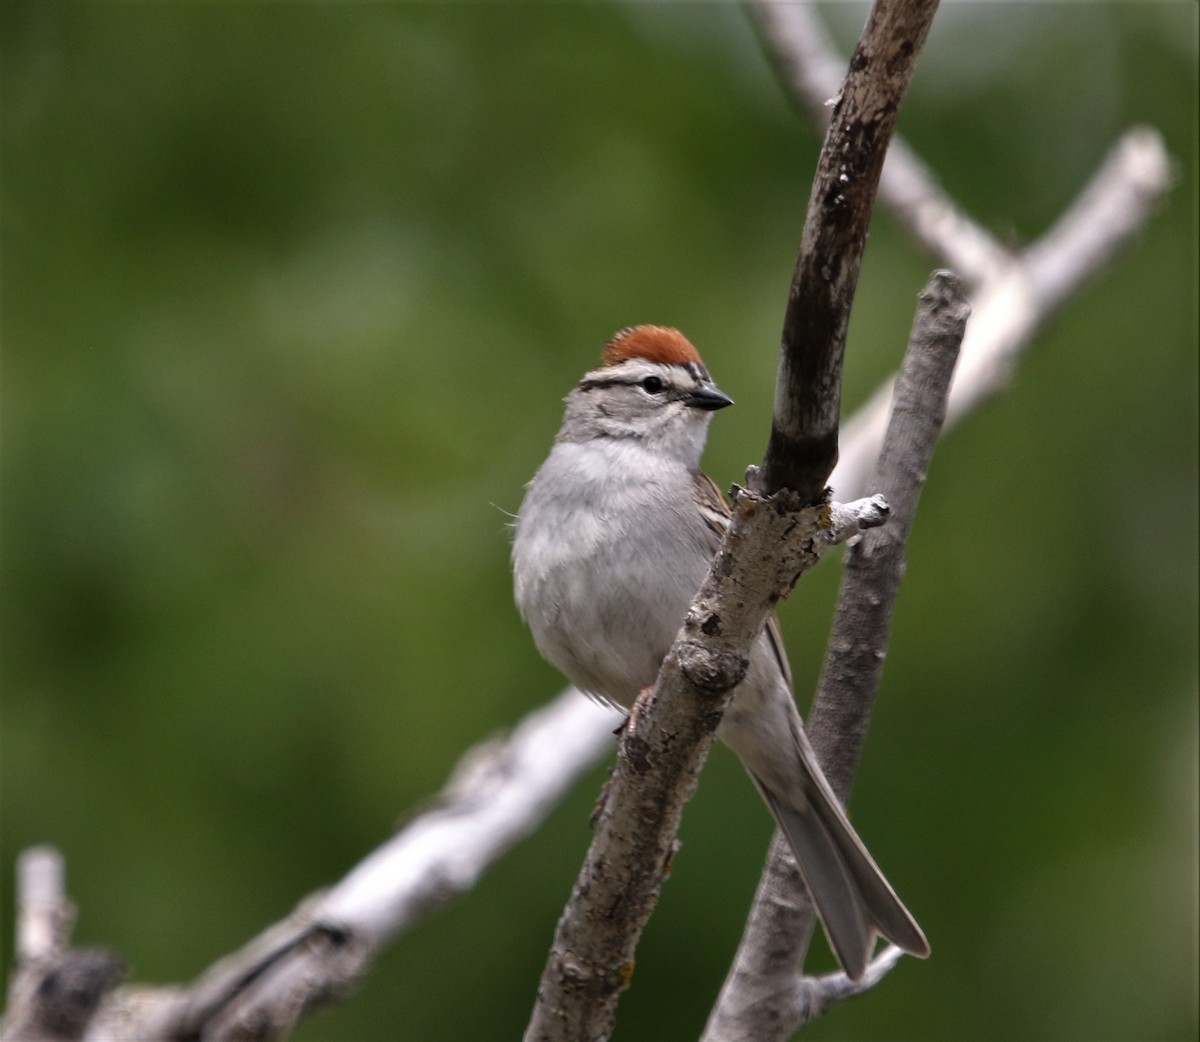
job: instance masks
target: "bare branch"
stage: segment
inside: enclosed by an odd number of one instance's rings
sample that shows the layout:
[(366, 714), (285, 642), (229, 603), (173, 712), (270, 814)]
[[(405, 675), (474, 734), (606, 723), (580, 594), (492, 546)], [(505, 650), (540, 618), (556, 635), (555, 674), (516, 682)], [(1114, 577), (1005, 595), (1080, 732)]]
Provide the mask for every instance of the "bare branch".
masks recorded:
[(65, 894), (65, 874), (62, 856), (50, 847), (36, 847), (22, 853), (17, 865), (17, 966), (10, 984), (6, 1014), (0, 1037), (9, 1042), (72, 1042), (82, 1038), (93, 1014), (124, 973), (121, 961), (104, 950), (68, 950), (69, 937), (75, 914)]
[[(119, 963), (108, 953), (66, 952), (73, 912), (63, 893), (61, 857), (43, 847), (26, 853), (18, 869), (18, 962), (11, 979), (3, 1038), (28, 1040), (80, 1038), (96, 1001), (102, 1003), (85, 1036), (91, 1039), (229, 1036), (237, 1025), (283, 1030), (303, 1009), (344, 989), (382, 943), (472, 885), (491, 862), (536, 826), (579, 774), (598, 760), (607, 746), (613, 718), (570, 689), (520, 722), (508, 743), (489, 743), (467, 755), (439, 801), (330, 890), (302, 901), (298, 911), (216, 966), (191, 988), (125, 986), (109, 993), (119, 974)], [(951, 393), (949, 424), (1004, 387), (1016, 359), (1051, 313), (1139, 232), (1171, 181), (1170, 163), (1157, 131), (1137, 128), (1124, 136), (1068, 213), (1023, 258), (1014, 258), (964, 215), (902, 142), (894, 140), (881, 177), (878, 193), (926, 248), (977, 286), (975, 310)], [(883, 436), (891, 390), (887, 386), (843, 428), (841, 461), (830, 480), (844, 495), (861, 494)], [(816, 109), (824, 122), (844, 64), (826, 42), (805, 59), (810, 72), (824, 61), (834, 71), (816, 91)], [(767, 998), (784, 1015), (828, 978), (800, 978), (793, 972), (785, 983), (794, 999)], [(795, 21), (810, 17), (808, 6), (755, 2), (760, 23), (771, 13)], [(481, 784), (462, 782), (467, 761), (477, 763)], [(772, 857), (760, 891), (769, 884), (772, 867), (788, 869), (788, 860)], [(749, 929), (773, 913), (757, 903)], [(821, 44), (810, 23), (797, 37)], [(828, 1006), (809, 1002), (808, 1020)], [(482, 784), (488, 778), (503, 778), (503, 785)], [(886, 950), (873, 966), (890, 958)]]
[(903, 950), (893, 945), (887, 945), (871, 962), (861, 980), (854, 981), (841, 971), (815, 977), (800, 978), (800, 992), (803, 1002), (800, 1023), (806, 1023), (823, 1015), (840, 1003), (864, 994), (881, 981), (899, 962), (905, 954)]
[(836, 461), (841, 400), (841, 371), (846, 331), (880, 172), (898, 114), (937, 5), (937, 0), (876, 0), (836, 101), (814, 180), (785, 314), (772, 428), (762, 471), (763, 492), (791, 487), (807, 504), (819, 500)]
[(950, 272), (936, 271), (922, 291), (910, 341), (896, 389), (890, 423), (871, 483), (893, 504), (892, 523), (866, 535), (851, 546), (844, 559), (844, 575), (820, 685), (806, 726), (828, 780), (844, 804), (848, 801), (890, 637), (892, 613), (904, 571), (905, 549), (926, 477), (946, 413), (948, 393), (971, 310), (961, 282)]
[[(851, 544), (820, 687), (806, 728), (826, 775), (843, 802), (848, 798), (889, 640), (892, 611), (903, 571), (904, 549), (944, 414), (947, 391), (970, 310), (958, 279), (946, 272), (935, 272), (922, 293), (882, 453), (873, 480), (894, 501), (892, 521)], [(798, 973), (815, 925), (815, 914), (786, 845), (776, 834), (739, 951), (704, 1034), (704, 1042), (784, 1039), (827, 1007), (812, 999), (819, 986)]]
[(465, 754), (434, 805), (365, 859), (330, 890), (305, 897), (294, 913), (215, 965), (189, 989), (122, 988), (105, 1005), (88, 1034), (92, 1038), (136, 1037), (142, 1039), (202, 1037), (209, 1039), (281, 1037), (306, 1011), (347, 993), (382, 944), (472, 886), (495, 859), (539, 825), (569, 786), (608, 748), (617, 714), (568, 689), (552, 702), (527, 715), (509, 735), (483, 743)]
[[(1084, 189), (1052, 229), (1021, 255), (972, 291), (973, 314), (952, 385), (946, 422), (951, 427), (1007, 386), (1021, 353), (1060, 306), (1131, 241), (1144, 226), (1172, 182), (1172, 165), (1160, 135), (1151, 128), (1134, 128), (1122, 136)], [(858, 495), (868, 486), (867, 476), (882, 440), (891, 388), (887, 383), (845, 424), (841, 458), (830, 480), (841, 495)]]
[(887, 510), (878, 498), (835, 509), (827, 505), (805, 508), (796, 495), (786, 490), (768, 498), (738, 489), (729, 530), (652, 689), (639, 698), (621, 737), (619, 758), (586, 860), (558, 925), (525, 1038), (527, 1042), (607, 1038), (612, 1028), (618, 998), (631, 981), (636, 944), (654, 906), (675, 850), (675, 837), (683, 806), (690, 797), (729, 696), (745, 674), (750, 649), (779, 597), (832, 545), (884, 520)]
[(53, 848), (43, 846), (30, 849), (21, 854), (17, 864), (17, 956), (20, 961), (56, 958), (65, 950), (74, 921), (74, 911), (65, 894), (65, 867), (61, 854)]
[[(879, 183), (879, 197), (921, 246), (972, 286), (993, 275), (1011, 261), (1011, 254), (991, 234), (967, 216), (941, 187), (934, 173), (898, 134), (890, 144)], [(779, 3), (768, 0), (749, 0), (748, 4), (763, 43), (792, 101), (821, 128), (829, 123), (831, 101), (838, 92), (846, 64), (817, 13), (816, 5)]]
[(620, 717), (569, 688), (551, 703), (526, 716), (509, 736), (479, 746), (461, 760), (434, 808), (413, 821), (389, 843), (379, 849), (326, 895), (320, 906), (320, 919), (336, 928), (366, 933), (375, 944), (418, 921), (454, 896), (471, 888), (489, 864), (538, 825), (585, 766), (595, 762), (610, 746), (612, 729)]
[(1040, 239), (1024, 252), (1023, 263), (1032, 292), (1036, 294), (1043, 317), (1055, 312), (1091, 274), (1106, 265), (1143, 226), (1174, 178), (1172, 164), (1158, 130), (1143, 125), (1128, 130), (1110, 150), (1104, 161), (1073, 203)]

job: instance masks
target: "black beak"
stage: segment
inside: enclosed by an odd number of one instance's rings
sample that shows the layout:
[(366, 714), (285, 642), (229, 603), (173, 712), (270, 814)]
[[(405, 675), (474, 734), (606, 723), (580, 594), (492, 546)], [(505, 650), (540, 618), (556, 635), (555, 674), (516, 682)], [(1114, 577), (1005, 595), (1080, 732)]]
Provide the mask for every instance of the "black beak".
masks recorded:
[(684, 395), (681, 399), (685, 405), (707, 411), (714, 411), (734, 404), (734, 400), (712, 385), (704, 385), (699, 388)]

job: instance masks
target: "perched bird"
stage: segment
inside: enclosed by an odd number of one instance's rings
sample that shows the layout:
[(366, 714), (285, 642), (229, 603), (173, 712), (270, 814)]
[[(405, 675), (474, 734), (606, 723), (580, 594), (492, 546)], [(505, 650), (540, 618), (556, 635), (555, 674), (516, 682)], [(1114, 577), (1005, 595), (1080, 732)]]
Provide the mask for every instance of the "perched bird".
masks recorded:
[[(712, 415), (733, 401), (715, 385), (693, 345), (676, 329), (645, 325), (620, 330), (605, 347), (602, 366), (586, 374), (567, 397), (564, 419), (549, 456), (529, 484), (516, 520), (512, 556), (516, 602), (542, 655), (582, 691), (628, 709), (641, 690), (652, 685), (717, 550), (730, 516), (725, 500), (698, 466)], [(926, 938), (858, 838), (816, 761), (793, 698), (790, 671), (774, 617), (752, 648), (748, 671), (734, 693), (717, 734), (740, 758), (789, 842), (833, 950), (847, 975), (861, 978), (879, 934), (916, 956), (929, 955)]]

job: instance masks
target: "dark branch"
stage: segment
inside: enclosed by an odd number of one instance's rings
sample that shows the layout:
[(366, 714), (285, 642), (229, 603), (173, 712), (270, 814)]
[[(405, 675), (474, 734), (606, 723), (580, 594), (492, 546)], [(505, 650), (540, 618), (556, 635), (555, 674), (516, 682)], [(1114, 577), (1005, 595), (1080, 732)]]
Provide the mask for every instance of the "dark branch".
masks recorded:
[[(913, 239), (942, 264), (952, 269), (970, 286), (976, 286), (1012, 262), (1010, 252), (984, 228), (970, 218), (942, 188), (933, 172), (898, 133), (891, 141), (879, 181), (878, 200), (887, 206)], [(770, 56), (787, 96), (819, 129), (827, 129), (830, 117), (829, 101), (837, 94), (845, 68), (845, 60), (834, 43), (815, 5), (750, 0), (764, 48)]]
[(790, 487), (807, 503), (818, 502), (836, 461), (841, 394), (841, 373), (846, 331), (880, 173), (900, 108), (937, 6), (937, 0), (877, 0), (852, 58), (849, 72), (838, 95), (814, 180), (785, 315), (772, 428), (761, 476), (765, 493)]

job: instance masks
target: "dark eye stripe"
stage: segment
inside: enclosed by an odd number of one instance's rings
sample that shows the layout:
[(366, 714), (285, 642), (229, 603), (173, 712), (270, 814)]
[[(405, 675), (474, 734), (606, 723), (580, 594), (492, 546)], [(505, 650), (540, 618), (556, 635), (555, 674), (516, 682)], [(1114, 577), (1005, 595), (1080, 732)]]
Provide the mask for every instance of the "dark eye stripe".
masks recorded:
[[(577, 389), (584, 391), (620, 386), (639, 387), (654, 395), (668, 392), (672, 397), (689, 393), (656, 375), (638, 377), (630, 375), (621, 376), (599, 376), (581, 380)], [(695, 363), (689, 363), (684, 368), (702, 385), (709, 382), (707, 371), (703, 366)]]
[[(653, 393), (659, 393), (667, 387), (666, 383), (657, 376), (639, 377), (600, 377), (582, 380), (578, 386), (580, 390), (586, 390), (619, 386), (641, 387)], [(653, 389), (649, 386), (652, 382), (658, 384), (657, 388)]]
[(578, 386), (580, 390), (588, 390), (598, 388), (605, 388), (620, 385), (631, 386), (635, 386), (639, 381), (627, 378), (619, 378), (612, 377), (608, 378), (595, 378), (582, 380)]

